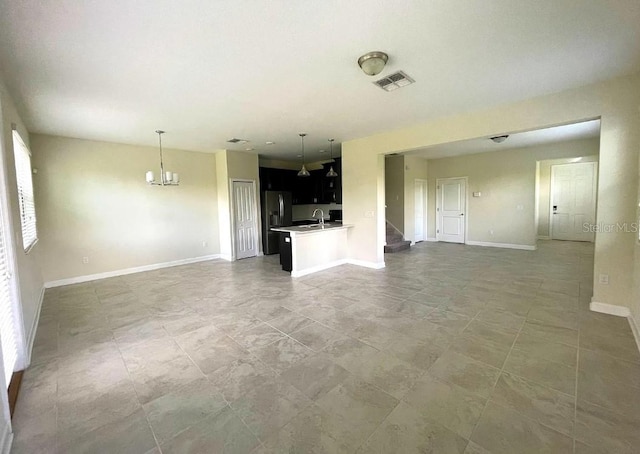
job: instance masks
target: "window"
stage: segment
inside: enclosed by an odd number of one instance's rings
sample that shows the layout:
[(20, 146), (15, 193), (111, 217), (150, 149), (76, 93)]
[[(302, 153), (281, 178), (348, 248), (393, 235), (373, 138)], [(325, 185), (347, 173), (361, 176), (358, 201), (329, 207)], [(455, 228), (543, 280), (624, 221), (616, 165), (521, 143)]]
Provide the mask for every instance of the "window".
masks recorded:
[(2, 348), (2, 355), (6, 385), (8, 386), (17, 363), (19, 355), (18, 348), (18, 334), (15, 328), (16, 327), (12, 294), (11, 279), (7, 238), (4, 227), (5, 220), (3, 219), (5, 212), (0, 208), (0, 337)]
[(24, 143), (17, 131), (13, 129), (13, 140), (15, 160), (17, 185), (18, 192), (21, 221), (23, 245), (24, 251), (27, 252), (34, 246), (37, 241), (36, 216), (34, 201), (31, 163), (30, 152)]

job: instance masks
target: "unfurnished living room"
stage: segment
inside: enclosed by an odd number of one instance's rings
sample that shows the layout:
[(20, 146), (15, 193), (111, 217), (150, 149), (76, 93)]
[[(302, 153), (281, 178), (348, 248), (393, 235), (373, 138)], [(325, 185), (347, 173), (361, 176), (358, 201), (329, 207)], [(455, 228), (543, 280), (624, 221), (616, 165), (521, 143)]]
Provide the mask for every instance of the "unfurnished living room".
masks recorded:
[(140, 1), (0, 0), (0, 369), (1, 395), (0, 453), (251, 453), (408, 453), (507, 454), (522, 453), (640, 453), (640, 4), (637, 0), (447, 1)]

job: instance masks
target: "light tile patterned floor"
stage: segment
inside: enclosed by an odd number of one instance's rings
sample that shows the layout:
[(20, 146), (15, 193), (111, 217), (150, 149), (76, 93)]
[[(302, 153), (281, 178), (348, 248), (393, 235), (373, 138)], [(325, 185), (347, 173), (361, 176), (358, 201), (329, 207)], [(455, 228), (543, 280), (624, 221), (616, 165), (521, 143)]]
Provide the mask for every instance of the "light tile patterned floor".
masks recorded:
[(14, 453), (387, 453), (631, 453), (640, 450), (640, 357), (626, 319), (588, 312), (592, 285), (593, 245), (584, 243), (541, 242), (538, 251), (532, 252), (422, 242), (408, 251), (386, 256), (387, 269), (375, 271), (348, 265), (294, 280), (279, 269), (277, 255), (230, 263), (219, 261), (178, 267), (48, 290), (42, 310), (32, 365), (26, 373), (15, 419)]

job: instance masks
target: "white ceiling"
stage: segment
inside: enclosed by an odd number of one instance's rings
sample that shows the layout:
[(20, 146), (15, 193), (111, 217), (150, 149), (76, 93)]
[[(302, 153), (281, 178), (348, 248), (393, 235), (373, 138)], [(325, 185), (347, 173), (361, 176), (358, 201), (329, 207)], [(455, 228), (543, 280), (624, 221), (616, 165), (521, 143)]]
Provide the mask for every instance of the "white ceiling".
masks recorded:
[[(299, 132), (308, 132), (307, 145), (310, 160), (331, 136), (338, 142), (423, 122), (433, 118), (511, 102), (640, 71), (640, 4), (637, 0), (475, 1), (452, 0), (416, 1), (327, 0), (307, 1), (275, 0), (117, 0), (84, 2), (75, 0), (0, 0), (0, 66), (31, 131), (67, 136), (126, 143), (156, 145), (155, 129), (165, 129), (164, 146), (201, 151), (254, 148), (263, 155), (294, 158), (299, 152)], [(417, 82), (390, 93), (380, 89), (357, 67), (356, 58), (372, 49), (386, 51), (391, 59), (380, 77), (402, 69)], [(252, 140), (248, 145), (229, 145), (225, 141), (233, 136)], [(267, 148), (267, 140), (277, 143)]]
[(584, 122), (512, 134), (502, 143), (496, 143), (488, 137), (449, 143), (412, 151), (404, 154), (417, 156), (429, 159), (433, 159), (486, 152), (535, 146), (571, 140), (587, 139), (599, 137), (600, 131), (600, 120), (593, 120)]

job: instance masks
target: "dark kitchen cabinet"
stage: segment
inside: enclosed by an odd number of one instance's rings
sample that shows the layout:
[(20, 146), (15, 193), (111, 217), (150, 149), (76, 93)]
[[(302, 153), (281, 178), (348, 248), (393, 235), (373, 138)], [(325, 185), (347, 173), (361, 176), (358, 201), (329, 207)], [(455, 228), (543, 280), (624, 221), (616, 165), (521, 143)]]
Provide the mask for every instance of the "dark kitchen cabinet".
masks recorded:
[(284, 271), (292, 272), (292, 253), (291, 238), (289, 233), (284, 232), (280, 232), (279, 250), (280, 252), (280, 263)]
[(324, 165), (322, 184), (322, 192), (321, 197), (322, 203), (328, 204), (329, 203), (333, 203), (342, 204), (342, 195), (341, 178), (342, 172), (340, 159), (335, 159), (333, 165), (334, 170), (338, 173), (338, 177), (326, 177), (326, 173), (330, 170), (331, 164), (329, 163)]
[(292, 201), (294, 205), (315, 204), (342, 203), (341, 172), (340, 160), (336, 159), (334, 165), (334, 169), (340, 176), (333, 178), (327, 178), (326, 175), (329, 169), (329, 165), (325, 165), (323, 169), (310, 171), (310, 177), (297, 177), (298, 170), (277, 169), (262, 167), (259, 170), (261, 191), (275, 190), (276, 191), (288, 191), (292, 193)]
[(276, 169), (261, 167), (259, 168), (260, 184), (261, 191), (290, 191), (290, 177), (286, 174), (291, 171), (283, 169)]
[(322, 171), (320, 170), (310, 171), (310, 177), (297, 177), (294, 183), (293, 196), (293, 204), (313, 204), (320, 203), (321, 195), (320, 185), (321, 181), (320, 179)]

